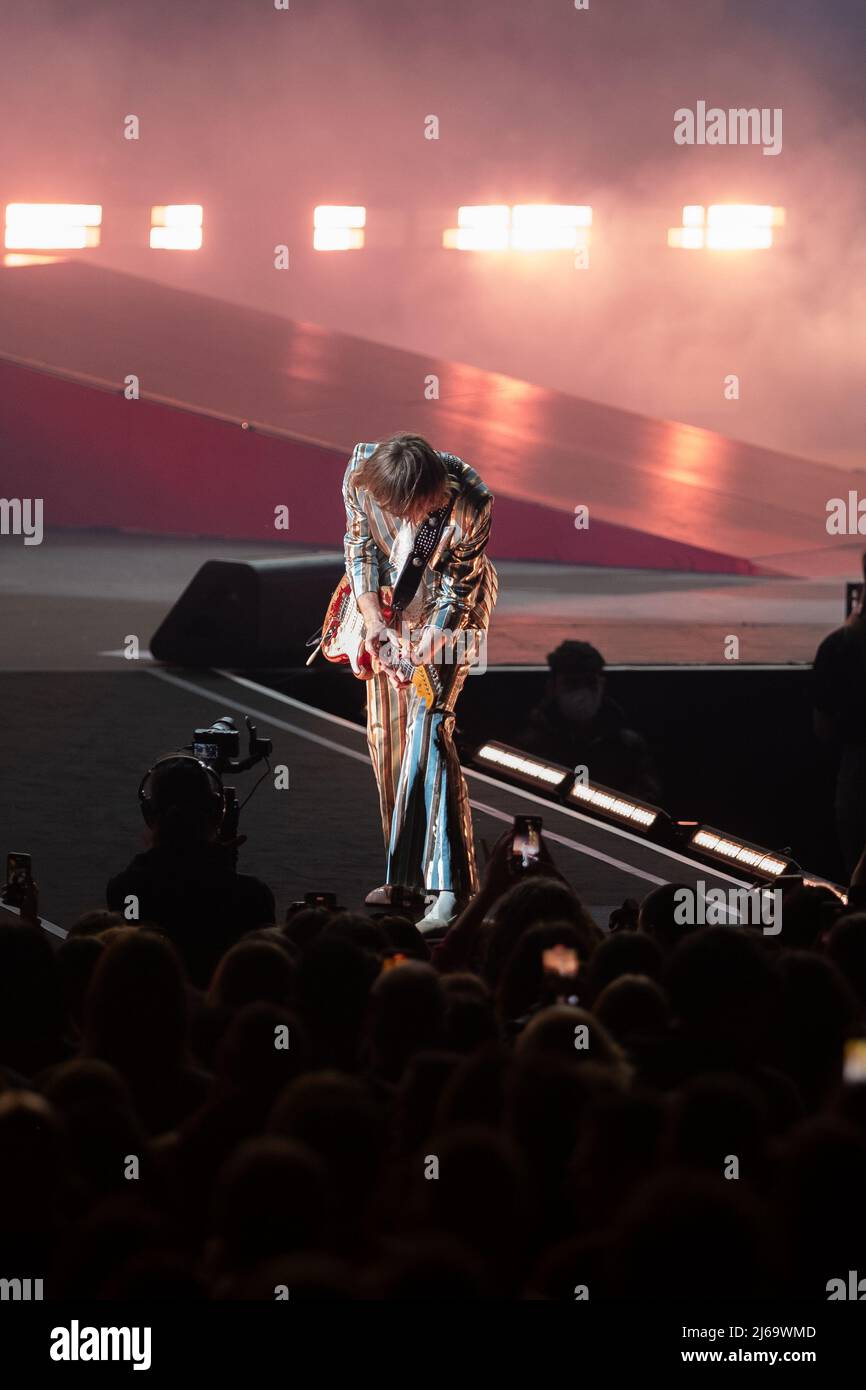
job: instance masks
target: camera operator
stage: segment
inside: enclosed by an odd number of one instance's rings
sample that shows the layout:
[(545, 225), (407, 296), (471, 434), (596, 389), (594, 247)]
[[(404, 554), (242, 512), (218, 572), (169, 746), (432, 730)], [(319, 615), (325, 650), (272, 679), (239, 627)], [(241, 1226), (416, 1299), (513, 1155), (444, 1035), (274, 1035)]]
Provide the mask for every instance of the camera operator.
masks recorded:
[(235, 872), (236, 843), (219, 840), (226, 804), (218, 773), (194, 756), (178, 754), (160, 760), (144, 777), (138, 794), (151, 837), (151, 848), (135, 856), (126, 869), (109, 881), (106, 892), (107, 906), (134, 921), (151, 923), (161, 928), (175, 945), (194, 984), (205, 987), (219, 958), (243, 933), (275, 921), (275, 901), (270, 889), (260, 879)]

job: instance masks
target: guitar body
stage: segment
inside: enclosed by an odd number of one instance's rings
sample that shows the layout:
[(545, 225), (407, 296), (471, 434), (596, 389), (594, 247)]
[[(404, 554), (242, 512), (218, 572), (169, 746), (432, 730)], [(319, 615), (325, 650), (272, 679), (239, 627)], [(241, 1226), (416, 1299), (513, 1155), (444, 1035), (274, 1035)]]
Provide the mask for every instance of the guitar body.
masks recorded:
[[(348, 577), (344, 575), (335, 589), (324, 617), (320, 650), (326, 659), (336, 664), (348, 664), (356, 678), (369, 680), (373, 674), (370, 656), (364, 649), (365, 624), (354, 597)], [(394, 668), (404, 679), (408, 680), (428, 708), (433, 706), (442, 693), (442, 681), (434, 666), (414, 663), (406, 659), (398, 662)], [(383, 587), (379, 594), (382, 611), (386, 622), (391, 620), (393, 590), (389, 587)]]

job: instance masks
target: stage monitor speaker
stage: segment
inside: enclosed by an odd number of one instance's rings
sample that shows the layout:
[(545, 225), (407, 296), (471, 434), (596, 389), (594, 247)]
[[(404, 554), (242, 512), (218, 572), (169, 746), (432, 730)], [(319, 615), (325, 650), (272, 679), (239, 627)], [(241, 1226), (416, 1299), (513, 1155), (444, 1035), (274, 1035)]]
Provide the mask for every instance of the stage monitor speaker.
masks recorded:
[(258, 560), (213, 560), (203, 565), (162, 622), (150, 642), (150, 651), (160, 662), (191, 667), (273, 668), (286, 669), (303, 667), (311, 651), (306, 644), (312, 633), (321, 626), (329, 599), (344, 569), (342, 552), (319, 552), (280, 559)]

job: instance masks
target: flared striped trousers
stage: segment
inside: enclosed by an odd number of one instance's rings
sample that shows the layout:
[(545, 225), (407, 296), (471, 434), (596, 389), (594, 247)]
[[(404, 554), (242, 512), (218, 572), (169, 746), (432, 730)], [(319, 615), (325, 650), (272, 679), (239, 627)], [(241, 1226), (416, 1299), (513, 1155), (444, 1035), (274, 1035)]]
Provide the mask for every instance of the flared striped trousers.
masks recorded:
[(461, 655), (468, 659), (439, 669), (444, 681), (443, 695), (436, 705), (428, 709), (413, 688), (396, 690), (382, 672), (367, 681), (367, 740), (378, 789), (386, 851), (386, 882), (419, 890), (450, 890), (461, 900), (477, 891), (478, 883), (471, 812), (466, 784), (453, 740), (455, 702), (472, 667), (473, 655), (484, 641), (498, 587), (495, 570), (490, 566), (465, 627), (473, 636)]

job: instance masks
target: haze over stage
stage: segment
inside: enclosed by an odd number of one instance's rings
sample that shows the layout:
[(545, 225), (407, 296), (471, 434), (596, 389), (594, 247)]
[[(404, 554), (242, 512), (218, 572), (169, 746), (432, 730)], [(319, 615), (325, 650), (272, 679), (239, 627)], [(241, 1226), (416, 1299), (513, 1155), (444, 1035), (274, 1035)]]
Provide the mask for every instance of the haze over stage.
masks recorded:
[[(406, 427), (475, 464), (497, 496), (494, 558), (752, 576), (783, 575), (823, 579), (856, 573), (860, 539), (827, 536), (826, 501), (857, 487), (857, 475), (726, 439), (709, 431), (623, 412), (474, 367), (428, 358), (69, 259), (49, 265), (0, 269), (0, 391), (6, 495), (44, 497), (47, 526), (130, 528), (156, 534), (206, 535), (272, 543), (274, 506), (290, 506), (292, 543), (339, 545), (343, 521), (336, 491), (351, 445)], [(125, 401), (122, 384), (131, 373), (140, 380), (141, 400)], [(589, 529), (575, 529), (574, 511), (589, 506)], [(426, 400), (425, 387), (437, 377), (439, 399)]]

